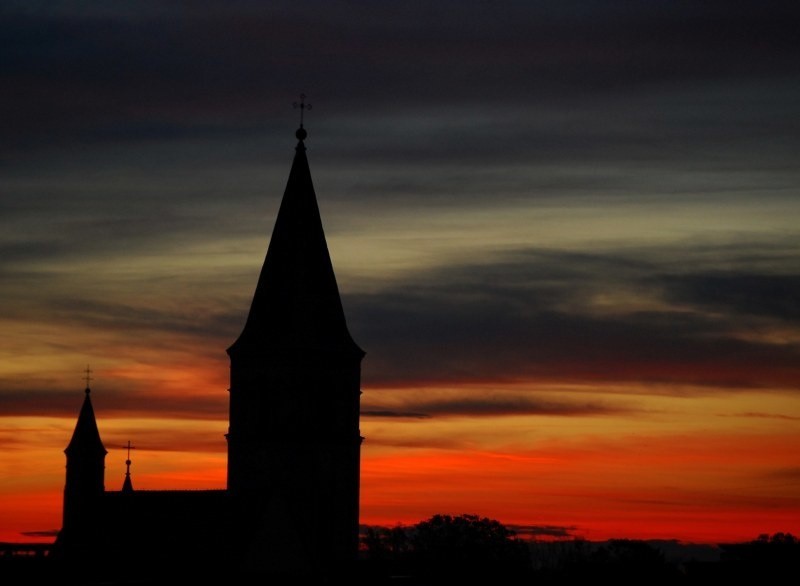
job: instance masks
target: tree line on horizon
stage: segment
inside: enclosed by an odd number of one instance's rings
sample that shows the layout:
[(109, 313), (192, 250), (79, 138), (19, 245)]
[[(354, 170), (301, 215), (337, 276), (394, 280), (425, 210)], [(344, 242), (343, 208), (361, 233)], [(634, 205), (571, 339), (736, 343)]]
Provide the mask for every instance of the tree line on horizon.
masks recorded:
[(455, 515), (437, 514), (414, 525), (390, 527), (367, 527), (362, 537), (362, 559), (376, 574), (404, 576), (421, 584), (435, 584), (450, 579), (463, 583), (475, 580), (512, 581), (517, 584), (567, 584), (582, 581), (607, 581), (617, 584), (646, 584), (650, 585), (707, 584), (710, 580), (749, 579), (757, 582), (768, 577), (785, 579), (800, 576), (800, 539), (789, 533), (762, 534), (752, 541), (732, 544), (719, 544), (719, 560), (712, 562), (692, 558), (679, 560), (670, 558), (650, 541), (634, 539), (612, 539), (602, 542), (590, 542), (580, 538), (545, 542), (521, 538), (511, 529), (496, 520), (476, 515)]

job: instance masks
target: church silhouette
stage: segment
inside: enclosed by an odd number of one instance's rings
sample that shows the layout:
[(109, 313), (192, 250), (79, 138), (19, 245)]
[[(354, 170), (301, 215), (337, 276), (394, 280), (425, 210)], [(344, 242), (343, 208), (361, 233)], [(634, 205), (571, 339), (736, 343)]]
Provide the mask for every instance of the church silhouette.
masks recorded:
[(128, 469), (121, 490), (106, 490), (104, 475), (106, 450), (99, 433), (88, 384), (72, 437), (67, 447), (62, 527), (54, 544), (53, 557), (64, 561), (74, 573), (143, 577), (156, 572), (210, 576), (220, 572), (230, 577), (257, 578), (268, 576), (327, 578), (352, 570), (357, 559), (359, 540), (359, 495), (361, 436), (359, 431), (361, 362), (365, 354), (349, 333), (324, 232), (307, 158), (301, 105), (301, 119), (293, 162), (244, 328), (227, 350), (230, 366), (227, 489), (217, 490), (137, 490)]

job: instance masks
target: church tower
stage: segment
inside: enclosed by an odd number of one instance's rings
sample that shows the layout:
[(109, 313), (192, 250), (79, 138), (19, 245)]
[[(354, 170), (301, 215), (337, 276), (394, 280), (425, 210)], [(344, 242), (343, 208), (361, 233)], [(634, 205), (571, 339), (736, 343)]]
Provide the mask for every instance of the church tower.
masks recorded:
[(228, 454), (228, 492), (237, 504), (241, 532), (245, 537), (246, 566), (289, 575), (318, 574), (346, 566), (356, 560), (358, 544), (360, 453), (362, 439), (359, 428), (361, 362), (364, 354), (348, 330), (309, 168), (304, 140), (308, 137), (301, 120), (293, 162), (244, 329), (227, 351), (230, 359)]
[(90, 396), (89, 379), (87, 366), (87, 385), (84, 399), (71, 440), (64, 451), (66, 456), (66, 478), (64, 494), (62, 529), (58, 539), (68, 544), (74, 555), (91, 544), (94, 538), (101, 515), (101, 500), (105, 490), (104, 483), (105, 459), (107, 452), (100, 437)]

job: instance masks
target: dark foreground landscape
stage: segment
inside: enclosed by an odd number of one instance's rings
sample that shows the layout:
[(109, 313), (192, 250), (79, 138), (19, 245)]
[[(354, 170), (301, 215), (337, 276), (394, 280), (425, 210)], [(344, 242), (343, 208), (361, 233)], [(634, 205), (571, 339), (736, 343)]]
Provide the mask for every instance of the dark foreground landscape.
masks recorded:
[(797, 583), (800, 578), (800, 541), (791, 534), (762, 535), (752, 541), (715, 546), (687, 545), (672, 541), (645, 541), (622, 539), (597, 542), (578, 540), (549, 542), (523, 541), (507, 535), (501, 540), (484, 539), (476, 541), (462, 535), (446, 535), (447, 541), (436, 541), (437, 535), (425, 545), (418, 541), (413, 546), (399, 537), (399, 532), (388, 530), (382, 533), (373, 532), (367, 537), (361, 559), (351, 567), (332, 570), (327, 576), (244, 574), (208, 559), (169, 564), (163, 560), (152, 564), (140, 559), (131, 559), (124, 563), (105, 564), (100, 560), (91, 568), (84, 564), (77, 566), (53, 558), (45, 545), (3, 544), (0, 550), (0, 582), (3, 586), (42, 585), (108, 586), (121, 585), (162, 586), (181, 584), (241, 585), (248, 584), (337, 584), (359, 586), (394, 584), (412, 586), (476, 583), (486, 584), (553, 585), (602, 583), (656, 586), (663, 585), (764, 584), (768, 582)]

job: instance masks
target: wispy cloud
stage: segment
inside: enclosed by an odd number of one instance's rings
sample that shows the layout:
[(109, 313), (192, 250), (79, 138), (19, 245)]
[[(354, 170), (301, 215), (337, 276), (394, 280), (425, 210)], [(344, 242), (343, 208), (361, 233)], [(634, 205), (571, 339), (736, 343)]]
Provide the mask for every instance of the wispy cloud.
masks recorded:
[[(593, 402), (582, 399), (572, 399), (565, 397), (558, 400), (548, 397), (544, 397), (532, 390), (507, 391), (476, 390), (466, 386), (447, 390), (428, 389), (419, 392), (401, 391), (392, 392), (389, 398), (386, 392), (379, 393), (377, 397), (367, 396), (364, 401), (365, 408), (360, 415), (364, 417), (426, 419), (434, 417), (491, 417), (507, 415), (547, 415), (570, 416), (604, 415), (628, 413), (636, 409), (597, 400)], [(392, 405), (402, 404), (404, 409), (379, 409), (381, 399), (390, 401)]]
[[(799, 350), (796, 341), (748, 337), (742, 331), (750, 315), (775, 320), (758, 324), (762, 328), (786, 328), (786, 316), (793, 311), (792, 290), (798, 286), (797, 275), (753, 277), (745, 267), (725, 278), (725, 293), (693, 289), (676, 299), (676, 283), (703, 283), (716, 277), (685, 262), (680, 270), (653, 257), (608, 253), (588, 254), (531, 250), (474, 264), (466, 263), (432, 269), (370, 295), (348, 295), (353, 330), (365, 349), (376, 348), (364, 364), (369, 385), (385, 386), (400, 380), (422, 384), (430, 381), (542, 379), (661, 382), (721, 385), (734, 387), (771, 386), (798, 388), (800, 373), (796, 365)], [(693, 254), (688, 249), (675, 252), (675, 259)], [(757, 301), (774, 297), (772, 304)]]
[(512, 524), (507, 527), (514, 531), (518, 537), (533, 539), (540, 538), (540, 537), (561, 539), (574, 538), (579, 537), (579, 528), (574, 526), (540, 525), (516, 525)]

